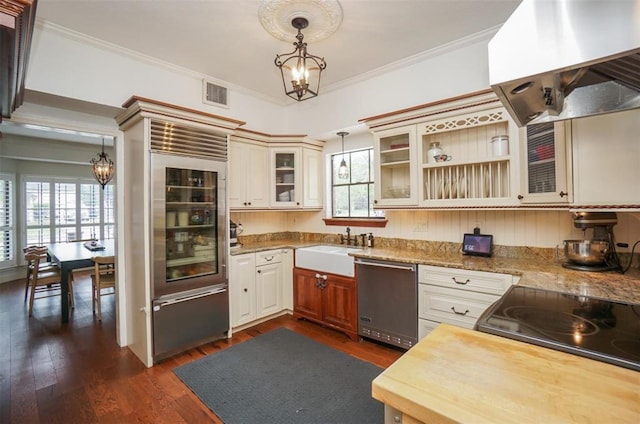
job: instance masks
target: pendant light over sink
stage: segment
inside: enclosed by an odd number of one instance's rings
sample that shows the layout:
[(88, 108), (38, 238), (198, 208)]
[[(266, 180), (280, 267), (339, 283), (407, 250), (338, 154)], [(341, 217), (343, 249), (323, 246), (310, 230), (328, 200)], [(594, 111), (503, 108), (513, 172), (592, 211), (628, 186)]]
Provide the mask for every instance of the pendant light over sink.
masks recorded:
[(339, 167), (338, 172), (338, 178), (341, 179), (348, 179), (349, 177), (349, 168), (346, 163), (344, 156), (344, 136), (349, 135), (349, 133), (347, 132), (339, 132), (336, 134), (342, 138), (342, 160)]

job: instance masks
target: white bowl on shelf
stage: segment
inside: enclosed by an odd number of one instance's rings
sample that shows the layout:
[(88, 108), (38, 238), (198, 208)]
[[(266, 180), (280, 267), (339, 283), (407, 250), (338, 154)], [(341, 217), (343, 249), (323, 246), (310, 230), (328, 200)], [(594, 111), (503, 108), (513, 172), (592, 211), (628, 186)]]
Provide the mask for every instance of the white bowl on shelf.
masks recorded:
[(281, 201), (285, 202), (286, 201), (290, 201), (290, 196), (289, 191), (285, 191), (287, 192), (283, 192), (278, 195), (278, 200)]

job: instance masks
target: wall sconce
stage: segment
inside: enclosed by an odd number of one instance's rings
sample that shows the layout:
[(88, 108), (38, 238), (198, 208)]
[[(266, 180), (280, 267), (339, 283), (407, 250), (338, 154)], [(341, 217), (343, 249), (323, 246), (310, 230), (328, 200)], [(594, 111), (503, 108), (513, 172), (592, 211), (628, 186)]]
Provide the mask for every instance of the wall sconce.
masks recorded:
[(115, 169), (113, 161), (109, 157), (104, 151), (104, 136), (102, 139), (102, 149), (101, 153), (98, 153), (98, 157), (91, 159), (92, 171), (94, 176), (103, 189), (108, 182), (112, 179), (115, 173)]

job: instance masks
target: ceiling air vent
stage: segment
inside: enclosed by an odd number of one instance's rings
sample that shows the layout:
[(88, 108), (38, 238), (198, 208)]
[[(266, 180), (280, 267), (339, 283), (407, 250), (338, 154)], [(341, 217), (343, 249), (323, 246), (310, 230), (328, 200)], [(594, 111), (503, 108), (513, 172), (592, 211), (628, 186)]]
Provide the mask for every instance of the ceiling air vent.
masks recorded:
[(203, 103), (228, 108), (228, 91), (227, 87), (222, 86), (213, 83), (209, 81), (203, 80)]

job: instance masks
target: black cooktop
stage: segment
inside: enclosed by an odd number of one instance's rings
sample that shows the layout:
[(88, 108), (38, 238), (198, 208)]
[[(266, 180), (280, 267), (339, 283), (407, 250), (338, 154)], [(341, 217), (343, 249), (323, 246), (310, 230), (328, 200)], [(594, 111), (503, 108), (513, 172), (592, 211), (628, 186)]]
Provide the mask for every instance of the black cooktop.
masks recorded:
[(626, 304), (589, 297), (519, 286), (513, 286), (481, 316), (476, 325), (477, 330), (542, 346), (566, 352), (640, 371), (640, 304)]

